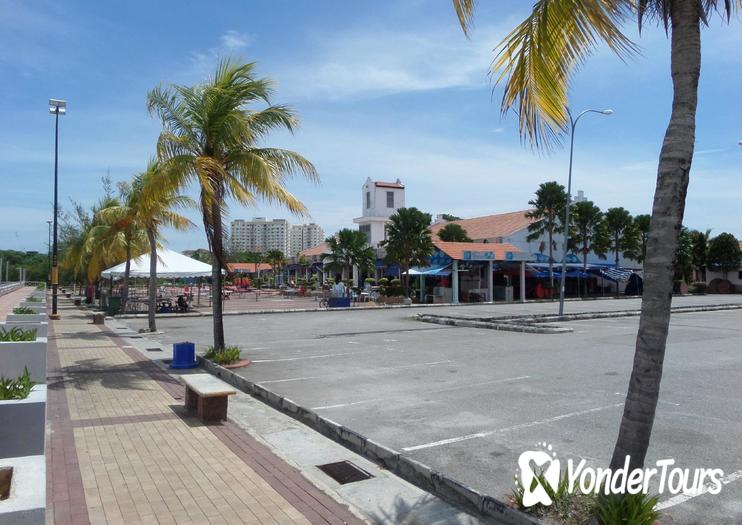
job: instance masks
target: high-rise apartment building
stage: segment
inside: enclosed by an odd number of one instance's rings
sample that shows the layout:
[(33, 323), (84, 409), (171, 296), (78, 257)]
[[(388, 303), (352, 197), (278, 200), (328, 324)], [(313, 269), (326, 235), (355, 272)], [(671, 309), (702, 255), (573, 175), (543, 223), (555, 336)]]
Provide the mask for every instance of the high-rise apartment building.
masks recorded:
[(280, 250), (287, 256), (291, 256), (303, 250), (321, 243), (324, 239), (324, 233), (321, 227), (313, 223), (301, 225), (290, 225), (286, 219), (275, 219), (269, 220), (263, 217), (257, 217), (250, 220), (237, 219), (231, 222), (231, 244), (233, 250), (265, 253), (271, 250)]

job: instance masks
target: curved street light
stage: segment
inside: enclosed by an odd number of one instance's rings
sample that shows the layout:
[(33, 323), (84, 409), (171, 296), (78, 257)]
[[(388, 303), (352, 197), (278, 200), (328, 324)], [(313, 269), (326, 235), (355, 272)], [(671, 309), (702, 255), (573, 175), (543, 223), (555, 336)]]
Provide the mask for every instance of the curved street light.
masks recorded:
[(583, 111), (574, 119), (569, 108), (566, 108), (570, 121), (570, 151), (567, 196), (565, 211), (563, 246), (562, 261), (562, 266), (560, 280), (560, 291), (559, 314), (561, 317), (564, 312), (565, 286), (566, 276), (566, 262), (569, 234), (569, 214), (571, 203), (571, 189), (573, 160), (574, 140), (576, 126), (581, 117), (588, 113), (596, 113), (607, 116), (612, 115), (614, 111), (611, 109), (598, 110), (594, 109), (588, 109)]

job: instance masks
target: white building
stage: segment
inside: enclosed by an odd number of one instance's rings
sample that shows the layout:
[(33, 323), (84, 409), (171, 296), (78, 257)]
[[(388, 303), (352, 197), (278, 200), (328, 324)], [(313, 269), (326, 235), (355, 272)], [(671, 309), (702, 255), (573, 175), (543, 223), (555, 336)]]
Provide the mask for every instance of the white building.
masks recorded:
[(395, 182), (374, 181), (368, 178), (362, 188), (362, 216), (354, 219), (354, 223), (359, 224), (359, 230), (365, 233), (371, 247), (377, 248), (380, 242), (386, 239), (386, 225), (389, 221), (389, 217), (399, 209), (405, 207), (405, 187), (398, 178)]
[(288, 253), (290, 238), (290, 226), (285, 219), (276, 219), (268, 220), (263, 217), (257, 217), (250, 220), (234, 220), (231, 224), (231, 241), (233, 250), (264, 253), (273, 250), (279, 250), (284, 253)]
[(263, 217), (257, 217), (250, 220), (234, 220), (231, 224), (231, 242), (233, 250), (265, 253), (271, 250), (279, 250), (287, 256), (291, 256), (303, 250), (319, 244), (324, 240), (324, 233), (321, 227), (315, 223), (296, 225), (290, 225), (286, 219), (276, 219), (268, 220)]
[(320, 244), (325, 240), (323, 228), (313, 222), (308, 224), (292, 225), (290, 228), (290, 252), (286, 254), (292, 256), (304, 250), (311, 248)]

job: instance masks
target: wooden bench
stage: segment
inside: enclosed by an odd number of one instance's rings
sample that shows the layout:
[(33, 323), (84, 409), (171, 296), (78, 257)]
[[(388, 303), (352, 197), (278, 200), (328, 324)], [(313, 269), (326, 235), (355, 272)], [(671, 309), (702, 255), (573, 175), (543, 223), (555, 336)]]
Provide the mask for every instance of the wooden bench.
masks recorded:
[(218, 421), (227, 419), (228, 396), (237, 394), (235, 389), (223, 381), (210, 374), (201, 373), (180, 376), (185, 384), (185, 405), (186, 409), (197, 414), (202, 421)]

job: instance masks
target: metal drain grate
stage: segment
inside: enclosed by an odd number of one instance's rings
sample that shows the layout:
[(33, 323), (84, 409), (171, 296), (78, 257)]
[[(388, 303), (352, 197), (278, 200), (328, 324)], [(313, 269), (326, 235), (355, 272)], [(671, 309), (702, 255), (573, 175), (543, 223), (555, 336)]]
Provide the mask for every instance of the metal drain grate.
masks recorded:
[(347, 460), (316, 466), (321, 470), (340, 484), (345, 484), (365, 480), (374, 477)]
[(160, 348), (146, 348), (146, 351), (151, 352), (161, 352), (164, 351)]

